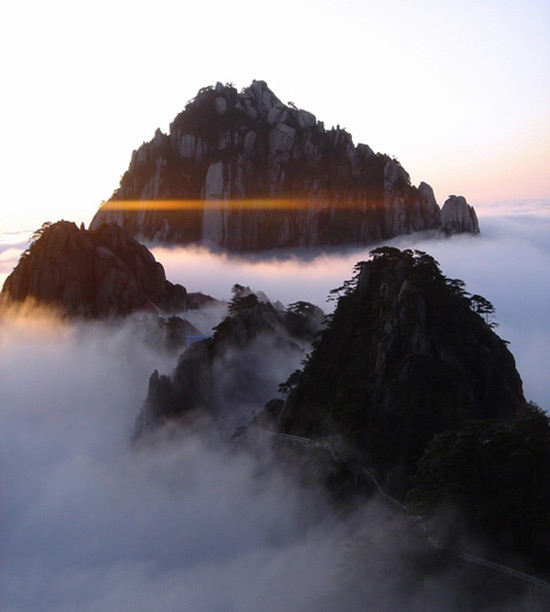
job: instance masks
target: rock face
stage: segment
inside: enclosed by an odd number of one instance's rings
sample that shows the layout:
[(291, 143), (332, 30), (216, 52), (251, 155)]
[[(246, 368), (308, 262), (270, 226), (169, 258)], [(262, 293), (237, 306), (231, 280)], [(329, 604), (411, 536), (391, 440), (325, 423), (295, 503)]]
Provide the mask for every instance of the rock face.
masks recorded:
[[(91, 223), (91, 229), (104, 222), (115, 222), (140, 239), (170, 243), (205, 242), (235, 251), (254, 251), (285, 247), (369, 243), (416, 231), (441, 228), (440, 210), (429, 185), (412, 186), (408, 175), (398, 162), (385, 155), (375, 153), (365, 144), (354, 146), (350, 134), (340, 128), (327, 130), (311, 113), (283, 104), (262, 81), (255, 81), (239, 94), (231, 85), (203, 88), (170, 125), (169, 135), (157, 130), (153, 140), (134, 151), (129, 167), (111, 198), (97, 213)], [(459, 231), (476, 231), (473, 226), (463, 222)]]
[(147, 248), (128, 235), (124, 229), (114, 224), (104, 224), (93, 230), (80, 229), (72, 222), (60, 221), (53, 224), (44, 224), (30, 247), (22, 256), (17, 266), (5, 281), (1, 295), (3, 303), (22, 302), (30, 297), (39, 303), (59, 307), (67, 316), (100, 317), (124, 315), (143, 309), (154, 312), (158, 309), (168, 312), (184, 311), (186, 303), (186, 289), (180, 285), (175, 285), (166, 280), (163, 266), (156, 261)]
[(309, 344), (321, 326), (324, 316), (320, 309), (306, 302), (299, 302), (284, 309), (272, 305), (263, 294), (252, 292), (247, 288), (235, 284), (233, 300), (229, 303), (229, 314), (217, 327), (213, 337), (194, 343), (181, 354), (177, 366), (170, 376), (154, 372), (150, 377), (147, 397), (136, 423), (134, 439), (168, 421), (181, 421), (196, 414), (218, 420), (219, 425), (233, 433), (234, 428), (249, 423), (253, 410), (261, 408), (277, 389), (283, 370), (287, 376), (291, 369), (297, 367), (304, 354), (304, 344)]
[(317, 438), (325, 436), (339, 437), (346, 441), (347, 451), (354, 451), (359, 460), (378, 469), (396, 494), (405, 492), (426, 445), (436, 433), (459, 426), (467, 419), (496, 419), (511, 421), (519, 408), (526, 404), (512, 354), (477, 309), (480, 296), (467, 296), (463, 283), (444, 277), (436, 262), (426, 254), (387, 247), (373, 251), (373, 260), (358, 265), (356, 277), (343, 287), (336, 311), (301, 374), (294, 381), (279, 421), (281, 432)]
[(468, 205), (465, 198), (461, 196), (450, 195), (444, 204), (441, 213), (441, 225), (444, 232), (448, 234), (452, 234), (468, 232), (475, 234), (479, 234), (479, 226), (477, 216), (473, 207)]

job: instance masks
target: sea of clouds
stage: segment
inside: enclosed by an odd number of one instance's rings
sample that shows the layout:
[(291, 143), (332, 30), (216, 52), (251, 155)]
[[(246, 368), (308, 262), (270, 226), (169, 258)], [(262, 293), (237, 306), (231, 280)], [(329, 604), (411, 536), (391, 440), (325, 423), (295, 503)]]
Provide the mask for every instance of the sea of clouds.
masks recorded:
[(394, 517), (377, 502), (341, 517), (314, 483), (306, 487), (297, 478), (298, 467), (273, 463), (268, 442), (253, 455), (230, 440), (196, 428), (180, 437), (161, 433), (149, 444), (131, 446), (129, 437), (145, 396), (148, 376), (154, 367), (169, 371), (174, 357), (150, 348), (146, 336), (132, 323), (116, 328), (99, 325), (66, 325), (44, 316), (31, 323), (26, 319), (3, 321), (2, 328), (0, 463), (1, 467), (0, 530), (1, 543), (0, 607), (7, 612), (142, 612), (285, 611), (337, 611), (349, 592), (341, 580), (355, 577), (350, 568), (342, 574), (347, 546), (367, 530), (386, 543), (380, 561), (370, 560), (384, 580), (359, 585), (374, 600), (419, 602), (409, 609), (424, 610), (434, 591), (447, 591), (437, 582), (399, 593), (400, 574), (394, 571), (407, 540), (400, 538), (399, 549), (394, 549), (393, 527), (404, 525), (404, 517)]
[[(168, 374), (176, 364), (176, 354), (158, 349), (139, 325), (67, 324), (45, 314), (0, 321), (0, 609), (12, 612), (175, 612), (246, 612), (370, 610), (462, 611), (460, 574), (442, 571), (428, 579), (415, 574), (409, 561), (420, 545), (410, 537), (403, 518), (376, 501), (341, 515), (314, 484), (307, 487), (297, 478), (295, 466), (273, 464), (267, 443), (259, 455), (238, 449), (226, 438), (194, 430), (183, 436), (159, 436), (155, 444), (137, 448), (130, 445), (131, 432), (147, 392), (147, 381), (154, 368)], [(457, 237), (447, 240), (419, 235), (393, 242), (398, 246), (423, 249), (436, 257), (446, 275), (465, 280), (469, 292), (482, 294), (496, 305), (499, 335), (510, 341), (529, 398), (550, 409), (547, 373), (550, 349), (550, 215), (545, 207), (534, 211), (484, 216), (481, 237)], [(253, 262), (192, 249), (178, 250), (155, 249), (171, 280), (227, 300), (234, 282), (247, 285), (287, 304), (302, 298), (332, 309), (325, 301), (328, 291), (350, 277), (354, 263), (368, 255), (364, 249), (305, 258), (269, 258)], [(0, 259), (9, 266), (15, 253), (3, 244)], [(515, 603), (497, 609), (533, 610), (533, 605)], [(215, 322), (206, 318), (193, 322), (208, 328)]]
[[(424, 574), (418, 562), (432, 553), (403, 516), (376, 499), (343, 512), (334, 506), (312, 476), (301, 480), (299, 461), (276, 462), (266, 437), (255, 440), (251, 450), (199, 424), (176, 436), (173, 430), (161, 431), (148, 443), (131, 445), (130, 436), (145, 395), (148, 376), (154, 367), (170, 371), (175, 356), (152, 349), (142, 329), (131, 322), (117, 328), (101, 325), (66, 325), (46, 317), (32, 323), (23, 319), (2, 322), (0, 465), (1, 473), (0, 520), (0, 608), (8, 612), (175, 612), (285, 612), (394, 611), (434, 612), (466, 610), (472, 576), (461, 576), (463, 568), (452, 565)], [(486, 607), (495, 610), (536, 610), (532, 603), (513, 602), (513, 606)]]

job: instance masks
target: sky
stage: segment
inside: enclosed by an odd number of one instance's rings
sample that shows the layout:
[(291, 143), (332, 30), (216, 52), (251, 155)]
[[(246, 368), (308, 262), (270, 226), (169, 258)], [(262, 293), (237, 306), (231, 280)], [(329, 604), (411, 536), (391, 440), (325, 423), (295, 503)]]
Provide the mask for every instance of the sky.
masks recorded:
[(2, 186), (0, 230), (35, 229), (45, 222), (63, 218), (87, 225), (101, 201), (109, 198), (127, 167), (133, 150), (152, 137), (157, 126), (166, 131), (171, 121), (202, 86), (231, 82), (240, 90), (256, 79), (265, 80), (278, 97), (314, 113), (327, 126), (344, 126), (355, 140), (399, 159), (415, 185), (424, 180), (433, 186), (440, 205), (451, 192), (463, 195), (473, 204), (498, 201), (550, 199), (550, 5), (543, 0), (519, 3), (509, 0), (338, 0), (285, 0), (261, 7), (250, 0), (195, 2), (163, 0), (152, 2), (114, 0), (78, 3), (56, 0), (47, 3), (32, 1), (2, 3), (0, 49), (2, 57), (0, 115)]

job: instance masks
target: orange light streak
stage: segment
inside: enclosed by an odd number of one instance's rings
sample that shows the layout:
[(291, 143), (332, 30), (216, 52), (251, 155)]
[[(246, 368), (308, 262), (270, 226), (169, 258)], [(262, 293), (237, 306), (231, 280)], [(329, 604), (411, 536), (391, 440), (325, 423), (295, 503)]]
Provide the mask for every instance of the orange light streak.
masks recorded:
[(117, 200), (109, 201), (102, 205), (101, 210), (139, 211), (143, 210), (162, 211), (182, 211), (227, 210), (248, 210), (252, 211), (269, 210), (293, 210), (312, 207), (321, 208), (328, 207), (332, 208), (345, 209), (361, 208), (365, 204), (364, 200), (357, 202), (336, 198), (332, 198), (328, 202), (324, 197), (318, 200), (295, 198), (248, 198), (246, 199), (236, 199), (196, 200), (188, 199), (136, 200)]

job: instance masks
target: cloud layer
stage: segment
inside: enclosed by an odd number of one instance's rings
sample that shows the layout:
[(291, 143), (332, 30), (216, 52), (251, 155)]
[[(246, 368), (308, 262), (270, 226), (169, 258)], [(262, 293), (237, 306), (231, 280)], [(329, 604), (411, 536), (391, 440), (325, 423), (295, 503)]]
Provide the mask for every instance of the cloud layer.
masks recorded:
[[(324, 517), (321, 508), (282, 473), (266, 471), (259, 479), (256, 464), (244, 455), (231, 453), (222, 443), (193, 436), (137, 452), (129, 447), (129, 434), (146, 392), (147, 377), (162, 357), (149, 350), (134, 329), (46, 327), (3, 324), (2, 331), (2, 567), (3, 609), (12, 611), (163, 610), (259, 610), (259, 600), (275, 590), (271, 598), (272, 610), (299, 609), (312, 592), (318, 594), (329, 581), (334, 559), (326, 553), (344, 533), (327, 538), (316, 533), (316, 523)], [(278, 589), (277, 585), (287, 584), (306, 565), (300, 588)]]
[[(267, 611), (336, 612), (340, 610), (463, 610), (464, 577), (453, 568), (440, 568), (429, 580), (414, 573), (424, 549), (410, 538), (401, 517), (375, 501), (342, 516), (315, 487), (306, 487), (295, 478), (296, 466), (273, 466), (268, 446), (262, 447), (261, 461), (244, 451), (234, 452), (224, 439), (194, 433), (174, 439), (159, 438), (154, 446), (135, 450), (128, 444), (134, 422), (146, 394), (148, 377), (155, 368), (168, 374), (175, 365), (175, 355), (152, 349), (143, 330), (131, 324), (116, 328), (99, 325), (69, 325), (47, 318), (0, 322), (0, 458), (1, 480), (0, 513), (1, 562), (0, 607), (11, 612), (80, 612)], [(532, 214), (483, 217), (481, 237), (440, 240), (418, 236), (400, 240), (398, 246), (425, 249), (439, 260), (445, 274), (466, 280), (468, 290), (485, 296), (495, 304), (500, 334), (510, 342), (529, 396), (548, 409), (550, 401), (546, 372), (550, 345), (550, 272), (549, 216)], [(354, 262), (366, 256), (365, 250), (307, 260), (291, 259), (251, 263), (189, 251), (163, 253), (168, 278), (226, 299), (233, 283), (248, 284), (286, 303), (306, 298), (323, 306), (328, 291), (350, 276)], [(533, 610), (514, 603), (512, 610)]]

